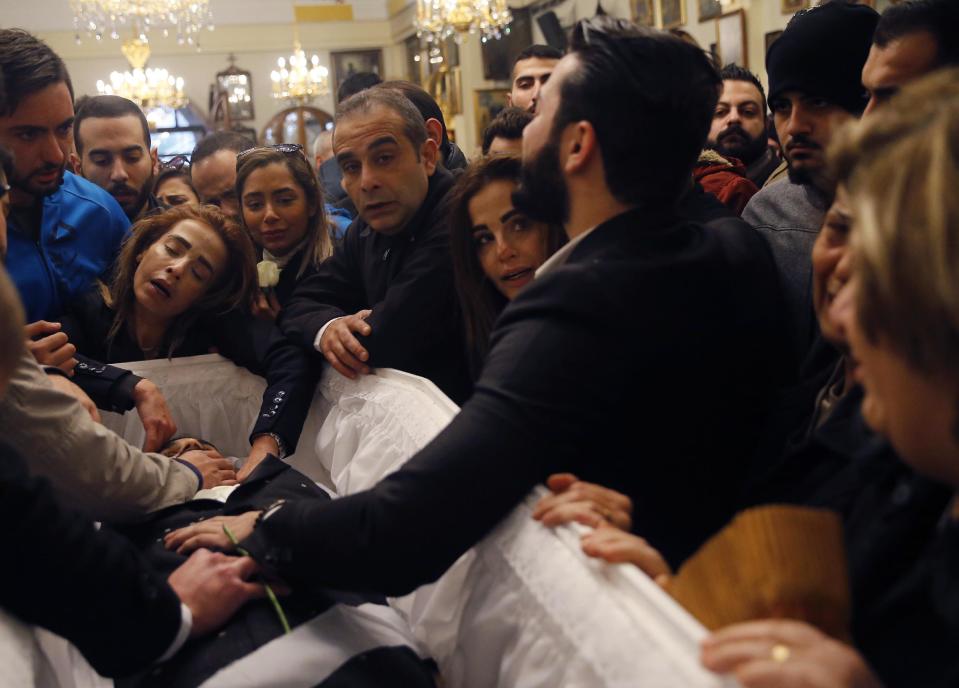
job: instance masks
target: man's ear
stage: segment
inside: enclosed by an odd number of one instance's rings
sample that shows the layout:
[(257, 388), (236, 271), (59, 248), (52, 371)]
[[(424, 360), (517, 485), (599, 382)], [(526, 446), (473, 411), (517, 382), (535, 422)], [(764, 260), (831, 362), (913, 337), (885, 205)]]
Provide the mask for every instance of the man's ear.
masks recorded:
[(82, 177), (82, 162), (79, 156), (76, 153), (72, 152), (69, 155), (69, 162), (70, 166), (74, 173)]
[(589, 165), (598, 149), (598, 143), (594, 127), (589, 121), (581, 120), (570, 125), (566, 130), (561, 138), (560, 150), (563, 167), (566, 172), (573, 174), (581, 172)]
[(439, 153), (439, 148), (437, 144), (433, 139), (428, 137), (421, 146), (420, 152), (421, 160), (429, 177), (433, 174), (437, 165)]
[(506, 99), (506, 106), (508, 107), (512, 107), (512, 100), (511, 91), (510, 91), (506, 93), (505, 101)]
[(158, 156), (158, 146), (153, 146), (150, 151), (150, 156), (152, 160), (153, 168), (153, 175), (155, 176), (159, 174), (160, 170), (160, 162)]
[(428, 137), (436, 142), (437, 146), (441, 146), (443, 138), (442, 134), (443, 126), (437, 118), (428, 118), (425, 122)]

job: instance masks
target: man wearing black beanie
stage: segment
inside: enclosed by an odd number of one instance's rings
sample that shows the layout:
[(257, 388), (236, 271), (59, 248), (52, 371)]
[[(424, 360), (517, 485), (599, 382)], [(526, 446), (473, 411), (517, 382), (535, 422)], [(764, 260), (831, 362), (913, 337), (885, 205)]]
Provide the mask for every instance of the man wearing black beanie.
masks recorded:
[(797, 13), (767, 53), (766, 65), (769, 82), (769, 103), (789, 170), (789, 179), (768, 185), (751, 199), (741, 216), (766, 238), (775, 257), (785, 296), (797, 365), (802, 360), (815, 336), (816, 327), (811, 300), (811, 250), (829, 203), (827, 194), (830, 186), (825, 177), (825, 153), (834, 133), (846, 121), (860, 116), (868, 102), (860, 80), (879, 15), (869, 7), (842, 0), (834, 0), (827, 4)]

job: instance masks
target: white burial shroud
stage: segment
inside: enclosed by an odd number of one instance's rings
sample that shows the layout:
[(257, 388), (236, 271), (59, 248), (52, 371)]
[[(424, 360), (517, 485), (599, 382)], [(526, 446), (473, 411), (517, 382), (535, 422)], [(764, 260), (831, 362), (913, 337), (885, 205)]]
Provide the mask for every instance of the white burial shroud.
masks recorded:
[[(558, 686), (668, 688), (717, 688), (737, 685), (700, 668), (699, 645), (707, 630), (632, 565), (609, 565), (588, 558), (580, 551), (579, 538), (585, 529), (576, 524), (549, 530), (531, 518), (532, 506), (546, 488), (539, 487), (483, 540), (458, 560), (438, 581), (390, 603), (403, 614), (423, 651), (437, 660), (446, 686), (453, 688)], [(343, 496), (365, 489), (399, 467), (446, 426), (458, 410), (430, 381), (401, 372), (383, 369), (353, 382), (328, 369), (317, 392), (291, 465)], [(248, 435), (261, 403), (264, 381), (216, 354), (124, 365), (156, 383), (165, 394), (180, 434), (200, 436), (215, 443), (225, 455), (246, 456)], [(133, 443), (142, 443), (143, 431), (134, 412), (120, 416), (105, 413), (103, 422)]]

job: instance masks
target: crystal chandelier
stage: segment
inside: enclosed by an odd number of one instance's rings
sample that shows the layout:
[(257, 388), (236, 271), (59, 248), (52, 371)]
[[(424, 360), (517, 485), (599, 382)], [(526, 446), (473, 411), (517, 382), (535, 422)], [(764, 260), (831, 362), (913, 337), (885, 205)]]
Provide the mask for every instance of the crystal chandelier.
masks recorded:
[(311, 101), (316, 96), (329, 94), (329, 71), (326, 67), (319, 64), (319, 57), (315, 54), (308, 60), (298, 40), (294, 40), (294, 53), (287, 59), (280, 57), (277, 61), (278, 69), (271, 72), (273, 98), (290, 100), (297, 104), (301, 105)]
[(429, 42), (441, 41), (455, 35), (457, 42), (466, 34), (481, 34), (481, 41), (485, 42), (491, 39), (497, 39), (509, 33), (509, 25), (512, 20), (512, 15), (505, 0), (476, 0), (472, 2), (465, 0), (417, 0), (417, 17), (415, 23), (417, 30), (417, 36)]
[(132, 29), (137, 38), (146, 42), (148, 33), (154, 30), (161, 30), (163, 37), (175, 33), (179, 44), (198, 45), (198, 33), (204, 28), (213, 30), (212, 17), (208, 4), (210, 0), (69, 0), (74, 17), (75, 38), (79, 44), (82, 31), (99, 41), (105, 36), (118, 40), (121, 30)]
[(183, 78), (172, 75), (165, 69), (144, 68), (151, 52), (146, 41), (136, 38), (125, 42), (121, 49), (133, 71), (111, 72), (109, 85), (102, 80), (97, 80), (97, 92), (102, 95), (117, 95), (133, 101), (144, 111), (158, 107), (179, 108), (185, 106), (188, 100), (183, 90), (184, 82)]

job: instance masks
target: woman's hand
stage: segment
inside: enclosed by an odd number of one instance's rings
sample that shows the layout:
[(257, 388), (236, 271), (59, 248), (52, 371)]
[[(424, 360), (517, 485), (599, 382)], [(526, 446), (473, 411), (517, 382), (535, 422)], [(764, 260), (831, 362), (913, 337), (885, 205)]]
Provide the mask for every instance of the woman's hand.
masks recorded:
[(580, 480), (570, 472), (551, 475), (547, 480), (547, 485), (553, 494), (545, 497), (539, 501), (534, 510), (533, 518), (539, 520), (545, 525), (551, 527), (574, 521), (595, 528), (608, 525), (627, 531), (631, 528), (632, 503), (629, 497), (613, 490)]
[(281, 309), (281, 307), (272, 289), (267, 293), (261, 290), (257, 292), (252, 308), (252, 313), (255, 317), (273, 322), (275, 322)]
[(762, 620), (732, 625), (718, 631), (707, 638), (702, 644), (702, 661), (704, 666), (714, 672), (733, 674), (744, 688), (881, 688), (881, 684), (855, 649), (831, 638), (806, 623), (789, 620)]
[(145, 438), (142, 451), (151, 452), (159, 451), (170, 438), (175, 434), (177, 428), (165, 399), (157, 386), (149, 380), (141, 379), (134, 388), (133, 395), (134, 403), (145, 431)]
[(581, 540), (582, 549), (587, 555), (613, 563), (631, 563), (639, 568), (659, 585), (664, 588), (672, 577), (672, 571), (660, 553), (641, 537), (613, 528), (599, 528), (583, 536)]
[(279, 457), (280, 451), (276, 441), (274, 438), (266, 434), (255, 437), (251, 445), (251, 450), (247, 458), (243, 463), (237, 475), (237, 480), (242, 483), (246, 481), (260, 463), (265, 459), (269, 453)]
[(235, 516), (218, 516), (203, 520), (186, 527), (168, 533), (164, 539), (164, 544), (167, 549), (174, 550), (180, 554), (187, 554), (201, 547), (230, 551), (234, 549), (234, 545), (224, 531), (224, 524), (240, 543), (252, 533), (260, 511), (251, 511)]

